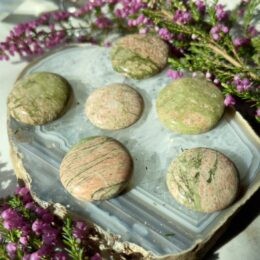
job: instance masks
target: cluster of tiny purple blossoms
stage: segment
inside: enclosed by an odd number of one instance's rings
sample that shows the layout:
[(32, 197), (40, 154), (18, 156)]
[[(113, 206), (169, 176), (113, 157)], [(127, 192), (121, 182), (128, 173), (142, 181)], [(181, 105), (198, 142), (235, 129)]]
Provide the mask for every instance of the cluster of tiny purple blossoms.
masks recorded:
[[(234, 77), (233, 84), (238, 92), (248, 91), (252, 86), (252, 82), (250, 82), (250, 80), (246, 78), (241, 78), (241, 76), (239, 75), (235, 75)], [(166, 73), (166, 75), (170, 78), (174, 80), (184, 77), (184, 73), (183, 72), (170, 69), (168, 69)], [(227, 106), (231, 106), (235, 105), (236, 102), (234, 97), (232, 95), (228, 94), (225, 97), (224, 104)], [(219, 87), (220, 83), (219, 79), (215, 78), (214, 77), (210, 72), (206, 72), (205, 74), (205, 78), (212, 81), (217, 87), (218, 85)], [(256, 116), (260, 116), (260, 109), (259, 107), (256, 111)], [(192, 77), (197, 77), (197, 73), (195, 71), (193, 74), (192, 72)]]
[[(18, 236), (15, 241), (11, 241), (2, 233), (0, 237), (0, 247), (4, 247), (8, 255), (9, 259), (17, 259), (18, 255), (24, 260), (39, 260), (43, 257), (48, 257), (48, 259), (59, 260), (66, 260), (70, 258), (66, 251), (66, 247), (62, 239), (62, 222), (55, 216), (47, 210), (42, 208), (36, 203), (33, 200), (28, 189), (25, 187), (17, 188), (16, 196), (21, 199), (23, 209), (30, 215), (25, 216), (24, 212), (19, 209), (12, 207), (7, 204), (1, 205), (0, 210), (0, 223), (3, 229), (4, 229), (8, 232), (15, 231), (19, 231)], [(85, 239), (88, 234), (88, 229), (85, 223), (80, 221), (75, 221), (73, 224), (73, 230), (72, 234), (79, 243)], [(97, 253), (89, 257), (92, 260), (100, 260), (101, 256)], [(38, 241), (36, 246), (35, 240)]]
[[(69, 13), (65, 11), (53, 11), (55, 12), (45, 13), (40, 16), (35, 20), (20, 24), (16, 25), (11, 31), (7, 37), (5, 41), (0, 43), (0, 60), (8, 60), (9, 56), (13, 56), (17, 53), (21, 56), (26, 56), (39, 55), (43, 54), (45, 49), (54, 47), (60, 44), (65, 41), (66, 37), (66, 33), (64, 29), (60, 29), (58, 30), (55, 26), (56, 23), (66, 22), (69, 17)], [(48, 33), (42, 30), (37, 30), (43, 26), (49, 26), (49, 31)]]

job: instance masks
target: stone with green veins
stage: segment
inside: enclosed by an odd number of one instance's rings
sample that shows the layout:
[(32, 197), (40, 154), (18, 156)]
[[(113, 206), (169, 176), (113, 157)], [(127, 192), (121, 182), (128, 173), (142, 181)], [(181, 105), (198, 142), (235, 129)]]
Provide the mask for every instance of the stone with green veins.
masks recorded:
[(170, 192), (179, 203), (193, 210), (207, 213), (223, 209), (230, 205), (234, 200), (237, 194), (239, 181), (237, 171), (234, 165), (226, 156), (219, 152), (208, 148), (193, 148), (184, 151), (170, 164), (167, 175), (167, 185)]
[(220, 90), (206, 79), (182, 78), (172, 82), (164, 88), (160, 92), (156, 102), (156, 107), (158, 116), (163, 125), (176, 133), (185, 134), (199, 134), (207, 131), (213, 128), (221, 118), (224, 111), (224, 98)]
[(133, 88), (125, 84), (114, 83), (103, 87), (99, 88), (92, 92), (88, 98), (86, 102), (85, 111), (87, 117), (91, 123), (98, 127), (102, 129), (111, 130), (116, 130), (128, 127), (136, 122), (140, 117), (142, 113), (143, 109), (143, 100), (140, 94)]
[(60, 178), (63, 185), (66, 190), (78, 199), (87, 201), (104, 200), (109, 199), (119, 194), (128, 184), (132, 175), (133, 164), (131, 156), (121, 143), (109, 137), (103, 136), (95, 136), (93, 137), (85, 138), (71, 148), (62, 161), (60, 168)]
[(38, 72), (27, 76), (22, 79), (18, 80), (15, 85), (8, 98), (8, 108), (11, 115), (15, 119), (20, 122), (31, 125), (41, 125), (52, 121), (58, 118), (62, 114), (67, 103), (69, 99), (70, 93), (70, 86), (68, 82), (62, 77), (56, 74), (47, 72)]
[(136, 79), (141, 79), (145, 78), (150, 77), (158, 73), (166, 66), (168, 55), (168, 46), (161, 39), (156, 36), (148, 35), (135, 34), (131, 34), (121, 38), (115, 42), (112, 48), (111, 53), (111, 60), (114, 70), (128, 77)]

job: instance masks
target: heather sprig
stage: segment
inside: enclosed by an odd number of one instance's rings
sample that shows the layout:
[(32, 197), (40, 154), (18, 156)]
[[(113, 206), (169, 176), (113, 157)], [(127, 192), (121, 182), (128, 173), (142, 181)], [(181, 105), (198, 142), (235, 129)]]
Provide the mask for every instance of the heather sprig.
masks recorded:
[[(178, 1), (171, 1), (171, 9), (160, 4), (160, 8), (149, 10), (143, 10), (144, 14), (152, 20), (159, 28), (159, 34), (163, 39), (168, 40), (170, 44), (181, 48), (182, 57), (173, 57), (169, 58), (170, 67), (174, 70), (184, 70), (192, 72), (198, 72), (211, 73), (210, 79), (219, 87), (221, 88), (226, 96), (226, 100), (225, 104), (229, 105), (234, 104), (235, 100), (232, 96), (236, 96), (249, 102), (258, 108), (260, 107), (260, 93), (259, 85), (260, 81), (259, 68), (259, 38), (259, 34), (254, 27), (254, 34), (251, 38), (247, 33), (239, 37), (234, 37), (230, 32), (236, 24), (236, 22), (230, 12), (226, 11), (224, 6), (219, 4), (215, 0), (211, 6), (207, 5), (200, 0), (195, 2), (190, 1), (186, 1), (180, 5)], [(245, 13), (245, 23), (240, 26), (244, 26), (244, 31), (247, 32), (249, 28), (253, 28), (249, 21), (253, 19), (257, 0), (251, 0)], [(236, 84), (233, 79), (237, 76), (243, 79), (245, 84)], [(176, 13), (179, 9), (180, 18), (176, 19)], [(196, 9), (200, 12), (200, 19), (198, 19), (198, 13), (193, 10)], [(184, 33), (184, 38), (176, 37)], [(168, 33), (160, 34), (162, 30)], [(247, 5), (243, 2), (243, 6)]]
[(90, 237), (90, 229), (83, 221), (75, 221), (68, 217), (62, 220), (55, 216), (48, 210), (40, 207), (33, 199), (29, 191), (26, 187), (19, 187), (14, 195), (0, 204), (0, 260), (11, 259), (53, 259), (57, 260), (76, 259), (93, 259), (97, 260), (102, 258), (97, 250), (97, 246), (93, 247)]
[(84, 250), (83, 248), (79, 248), (80, 244), (80, 239), (77, 239), (73, 234), (73, 229), (72, 220), (69, 218), (68, 217), (65, 221), (63, 228), (63, 241), (67, 248), (66, 250), (72, 258), (73, 259), (83, 260)]
[[(259, 0), (242, 0), (238, 8), (232, 11), (227, 11), (225, 6), (214, 0), (210, 4), (206, 4), (205, 0), (171, 0), (167, 1), (159, 0), (94, 0), (88, 2), (72, 14), (65, 11), (56, 11), (43, 14), (36, 19), (16, 26), (10, 33), (4, 42), (0, 42), (0, 59), (7, 60), (11, 56), (18, 54), (23, 57), (32, 57), (43, 54), (47, 50), (70, 42), (89, 42), (110, 46), (110, 42), (106, 41), (108, 34), (147, 33), (156, 34), (170, 45), (173, 55), (169, 59), (168, 65), (172, 71), (187, 71), (193, 73), (201, 72), (205, 74), (210, 73), (209, 79), (221, 89), (226, 96), (226, 104), (230, 105), (234, 104), (236, 98), (242, 99), (256, 107), (256, 119), (260, 120), (258, 110), (260, 106), (260, 55), (260, 38), (259, 33), (254, 25)], [(236, 84), (233, 79), (237, 76), (249, 84)], [(172, 78), (179, 77), (178, 73), (170, 73)]]

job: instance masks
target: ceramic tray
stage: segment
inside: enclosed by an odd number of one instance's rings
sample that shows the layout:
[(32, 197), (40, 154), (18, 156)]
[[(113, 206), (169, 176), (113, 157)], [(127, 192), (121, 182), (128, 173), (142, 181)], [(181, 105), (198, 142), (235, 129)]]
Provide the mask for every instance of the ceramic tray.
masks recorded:
[[(159, 91), (171, 80), (165, 76), (165, 71), (151, 78), (143, 80), (131, 80), (113, 71), (109, 57), (109, 49), (96, 46), (86, 45), (75, 47), (67, 48), (43, 58), (26, 68), (22, 76), (38, 71), (47, 71), (60, 74), (69, 81), (73, 89), (73, 99), (66, 112), (60, 119), (46, 125), (33, 127), (20, 124), (13, 119), (8, 122), (12, 133), (12, 141), (21, 155), (24, 167), (30, 176), (31, 188), (38, 198), (47, 202), (59, 203), (65, 206), (70, 210), (89, 219), (105, 230), (120, 236), (122, 241), (128, 241), (136, 244), (158, 256), (180, 253), (191, 248), (199, 241), (206, 241), (218, 228), (222, 226), (226, 216), (232, 215), (235, 207), (239, 200), (233, 206), (221, 211), (210, 214), (203, 214), (192, 211), (178, 204), (167, 190), (165, 178), (168, 166), (172, 160), (186, 148), (199, 147), (209, 147), (220, 151), (229, 157), (235, 164), (239, 171), (241, 186), (240, 200), (253, 184), (259, 187), (260, 147), (260, 142), (250, 129), (248, 132), (234, 114), (226, 112), (219, 124), (212, 130), (206, 133), (198, 135), (184, 135), (176, 134), (164, 128), (157, 118), (155, 106), (155, 101)], [(62, 159), (71, 146), (76, 143), (83, 137), (104, 135), (112, 137), (120, 141), (131, 153), (134, 163), (134, 174), (129, 189), (121, 195), (113, 199), (101, 202), (89, 203), (77, 200), (65, 191), (59, 179), (59, 167)], [(84, 103), (91, 92), (97, 88), (115, 82), (126, 83), (138, 90), (143, 97), (145, 105), (144, 113), (139, 121), (131, 127), (122, 130), (112, 131), (104, 131), (93, 126), (84, 115)]]

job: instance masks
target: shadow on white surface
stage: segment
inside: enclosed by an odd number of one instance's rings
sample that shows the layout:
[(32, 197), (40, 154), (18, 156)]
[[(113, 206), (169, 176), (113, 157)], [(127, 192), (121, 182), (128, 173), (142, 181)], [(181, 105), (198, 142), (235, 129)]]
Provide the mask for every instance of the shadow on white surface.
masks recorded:
[[(260, 248), (258, 243), (260, 234), (259, 232), (260, 230), (258, 221), (257, 217), (259, 217), (260, 211), (259, 203), (260, 195), (260, 191), (259, 189), (241, 209), (238, 213), (232, 220), (226, 231), (219, 239), (213, 248), (209, 252), (205, 257), (204, 260), (217, 260), (215, 259), (224, 260), (242, 260), (246, 259), (251, 260), (259, 260)], [(247, 258), (243, 257), (247, 256)]]
[(0, 162), (0, 198), (4, 198), (8, 196), (13, 194), (16, 188), (17, 182), (17, 180), (13, 170), (7, 170), (5, 169), (7, 164), (8, 163)]

